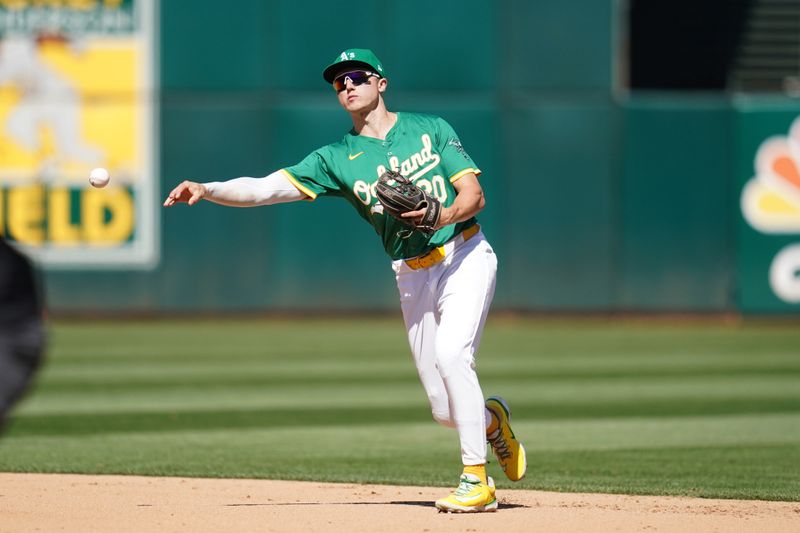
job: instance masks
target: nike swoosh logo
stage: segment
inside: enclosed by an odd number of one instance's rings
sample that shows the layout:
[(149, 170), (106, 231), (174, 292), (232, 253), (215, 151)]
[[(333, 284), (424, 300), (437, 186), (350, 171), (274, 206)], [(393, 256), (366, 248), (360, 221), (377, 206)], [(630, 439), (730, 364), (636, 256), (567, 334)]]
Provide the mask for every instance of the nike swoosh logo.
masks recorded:
[(347, 156), (350, 161), (354, 160), (364, 153), (363, 151), (362, 151), (354, 155), (351, 154)]

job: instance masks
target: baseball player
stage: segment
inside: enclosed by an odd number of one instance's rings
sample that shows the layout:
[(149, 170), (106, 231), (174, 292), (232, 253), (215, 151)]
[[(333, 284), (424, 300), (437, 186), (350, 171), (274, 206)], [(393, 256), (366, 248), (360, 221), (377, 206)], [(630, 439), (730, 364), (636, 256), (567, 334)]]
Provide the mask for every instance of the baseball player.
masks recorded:
[[(474, 217), (484, 206), (484, 194), (477, 178), (480, 172), (447, 122), (437, 116), (387, 111), (384, 99), (388, 84), (386, 69), (372, 51), (365, 49), (347, 49), (323, 71), (323, 79), (332, 86), (342, 107), (352, 116), (353, 128), (341, 141), (318, 148), (298, 163), (261, 178), (242, 177), (220, 182), (200, 183), (184, 181), (169, 193), (163, 205), (167, 207), (183, 201), (192, 206), (202, 199), (227, 206), (246, 207), (315, 199), (321, 196), (338, 196), (348, 201), (362, 218), (372, 225), (392, 260), (411, 351), (436, 422), (456, 429), (460, 440), (463, 470), (458, 487), (448, 496), (435, 502), (438, 510), (452, 512), (494, 511), (497, 507), (494, 484), (485, 471), (487, 440), (509, 480), (518, 481), (526, 471), (525, 449), (511, 430), (509, 405), (500, 397), (484, 399), (475, 368), (475, 357), (495, 287), (496, 257)], [(441, 203), (441, 211), (432, 234), (411, 230), (400, 220), (387, 214), (376, 197), (375, 182), (388, 170), (396, 170)], [(426, 210), (420, 209), (401, 214), (407, 223), (421, 220)]]

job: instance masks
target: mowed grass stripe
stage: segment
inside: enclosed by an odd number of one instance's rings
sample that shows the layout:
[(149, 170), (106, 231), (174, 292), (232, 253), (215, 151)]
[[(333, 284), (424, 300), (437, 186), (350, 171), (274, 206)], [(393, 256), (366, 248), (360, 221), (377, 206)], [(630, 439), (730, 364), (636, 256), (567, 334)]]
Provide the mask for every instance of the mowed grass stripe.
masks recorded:
[[(18, 408), (17, 416), (64, 413), (113, 413), (151, 411), (180, 411), (204, 409), (313, 408), (376, 406), (419, 406), (427, 409), (427, 402), (415, 378), (389, 385), (378, 381), (345, 385), (334, 380), (314, 385), (293, 383), (247, 386), (199, 386), (192, 384), (164, 387), (112, 389), (112, 384), (82, 389), (48, 390), (40, 389)], [(588, 411), (584, 406), (605, 403), (639, 403), (646, 401), (698, 402), (713, 399), (718, 402), (738, 402), (770, 399), (776, 401), (797, 399), (798, 384), (794, 378), (760, 377), (714, 380), (698, 377), (683, 380), (668, 379), (656, 381), (541, 382), (534, 384), (530, 382), (488, 379), (483, 381), (485, 395), (502, 392), (514, 406), (514, 419), (532, 416), (543, 409), (550, 410), (552, 405), (570, 406), (577, 411)], [(517, 408), (524, 404), (532, 405), (539, 411)]]
[[(165, 411), (216, 408), (242, 408), (341, 407), (367, 405), (406, 406), (413, 405), (428, 406), (418, 382), (410, 381), (388, 387), (382, 383), (360, 384), (349, 386), (333, 383), (309, 386), (291, 384), (267, 387), (200, 387), (188, 386), (141, 390), (111, 391), (104, 389), (59, 392), (38, 390), (18, 407), (16, 415), (82, 412)], [(711, 399), (722, 402), (772, 399), (778, 401), (797, 398), (797, 387), (793, 379), (721, 380), (714, 383), (704, 380), (617, 384), (604, 382), (587, 385), (576, 382), (559, 384), (549, 383), (531, 387), (529, 383), (485, 380), (484, 394), (503, 393), (515, 406), (525, 404), (549, 407), (554, 404), (580, 406), (586, 404), (653, 401), (695, 402)], [(534, 416), (526, 410), (514, 407), (514, 418)]]
[[(57, 365), (48, 365), (38, 377), (47, 381), (74, 379), (112, 379), (118, 377), (198, 376), (211, 375), (220, 377), (253, 374), (300, 378), (304, 376), (339, 378), (352, 376), (416, 376), (410, 356), (392, 360), (368, 358), (363, 360), (331, 361), (317, 361), (295, 360), (290, 362), (269, 360), (255, 361), (222, 360), (218, 357), (213, 361), (176, 362), (172, 361), (121, 361), (117, 359), (102, 364), (76, 365), (59, 360)], [(641, 361), (623, 361), (613, 364), (606, 360), (587, 361), (579, 365), (563, 364), (550, 360), (545, 362), (531, 359), (522, 366), (518, 364), (498, 364), (490, 359), (478, 362), (481, 375), (508, 378), (548, 379), (583, 378), (587, 379), (686, 376), (730, 376), (759, 374), (768, 375), (792, 375), (800, 378), (800, 362), (796, 356), (778, 361), (722, 361), (710, 363), (694, 358), (691, 362), (683, 363), (670, 358), (658, 365)]]
[[(237, 357), (261, 357), (266, 353), (304, 354), (311, 355), (338, 353), (343, 357), (371, 352), (380, 357), (383, 352), (407, 353), (405, 334), (400, 318), (366, 320), (304, 319), (295, 321), (256, 319), (237, 321), (174, 321), (130, 323), (106, 322), (84, 324), (72, 322), (55, 324), (52, 328), (52, 353), (56, 357), (97, 358), (128, 354), (140, 358), (155, 358), (178, 355), (193, 358), (205, 355)], [(800, 332), (792, 326), (712, 326), (704, 325), (678, 326), (661, 324), (633, 325), (620, 322), (597, 324), (576, 322), (563, 324), (528, 320), (490, 321), (482, 351), (510, 357), (528, 358), (533, 354), (546, 354), (550, 357), (582, 357), (589, 353), (604, 356), (631, 354), (673, 355), (694, 354), (701, 356), (711, 353), (734, 357), (738, 354), (797, 354), (794, 349), (800, 341)], [(83, 342), (91, 337), (92, 343)]]
[[(127, 432), (149, 432), (192, 430), (207, 428), (245, 428), (336, 425), (345, 424), (357, 426), (384, 423), (395, 420), (399, 423), (429, 420), (430, 416), (426, 409), (415, 407), (364, 407), (353, 406), (344, 408), (311, 408), (188, 410), (169, 412), (131, 412), (23, 415), (12, 419), (7, 437), (34, 435), (72, 435)], [(800, 412), (800, 398), (750, 398), (730, 399), (699, 399), (692, 401), (657, 400), (593, 402), (567, 404), (557, 403), (515, 402), (514, 409), (525, 420), (601, 419), (605, 418), (697, 416), (717, 414), (793, 413)]]
[[(174, 384), (168, 387), (124, 387), (116, 390), (109, 384), (89, 387), (81, 391), (40, 391), (19, 407), (17, 415), (56, 413), (138, 411), (140, 407), (183, 410), (213, 406), (230, 407), (285, 407), (326, 408), (331, 406), (366, 405), (427, 405), (419, 385), (413, 382), (388, 385), (377, 382), (350, 385), (325, 383), (317, 386), (286, 384), (268, 386), (206, 386)], [(541, 418), (543, 409), (553, 413), (544, 416), (596, 416), (619, 408), (618, 416), (636, 415), (640, 411), (646, 414), (670, 414), (663, 406), (671, 404), (674, 414), (697, 408), (697, 414), (720, 411), (720, 405), (730, 403), (729, 413), (741, 408), (747, 412), (775, 408), (782, 412), (793, 409), (798, 403), (797, 384), (792, 380), (777, 380), (773, 383), (763, 380), (734, 381), (722, 380), (714, 384), (671, 382), (661, 382), (650, 387), (645, 383), (618, 386), (605, 382), (581, 389), (579, 382), (561, 386), (551, 383), (531, 390), (528, 383), (494, 382), (489, 380), (483, 384), (486, 395), (501, 391), (513, 405), (515, 418)], [(630, 403), (628, 410), (622, 407)]]
[(800, 413), (782, 413), (778, 414), (746, 414), (700, 416), (623, 418), (532, 421), (514, 421), (514, 429), (524, 441), (527, 449), (534, 455), (544, 452), (620, 450), (631, 449), (662, 449), (684, 447), (745, 445), (750, 446), (761, 444), (774, 445), (800, 445)]
[[(301, 345), (288, 349), (281, 349), (267, 345), (251, 346), (239, 343), (224, 348), (198, 347), (197, 351), (191, 345), (165, 351), (163, 347), (105, 347), (97, 357), (84, 354), (68, 355), (52, 350), (50, 355), (66, 367), (106, 366), (110, 364), (133, 365), (152, 363), (180, 366), (188, 363), (215, 364), (230, 362), (245, 366), (269, 363), (281, 367), (288, 367), (301, 362), (307, 362), (322, 366), (332, 366), (342, 360), (349, 363), (354, 360), (368, 361), (371, 365), (398, 364), (412, 360), (406, 343), (384, 347), (379, 350), (364, 346), (331, 346), (320, 352), (310, 352)], [(774, 350), (763, 348), (756, 352), (735, 352), (707, 350), (703, 352), (688, 352), (673, 348), (653, 348), (643, 351), (601, 346), (575, 353), (554, 354), (536, 347), (514, 351), (496, 348), (483, 343), (476, 360), (481, 364), (501, 368), (523, 363), (537, 369), (580, 368), (617, 368), (632, 365), (638, 368), (711, 367), (733, 364), (739, 366), (752, 366), (797, 365), (797, 355), (794, 349)], [(340, 354), (341, 358), (332, 358), (331, 354)]]
[(247, 319), (237, 322), (223, 320), (188, 322), (166, 320), (157, 322), (104, 322), (87, 326), (82, 324), (58, 323), (50, 327), (53, 357), (93, 357), (104, 359), (110, 356), (129, 354), (144, 358), (158, 358), (164, 354), (192, 358), (206, 354), (240, 356), (275, 353), (317, 356), (338, 351), (345, 358), (352, 351), (381, 353), (385, 346), (397, 346), (398, 350), (406, 351), (407, 341), (402, 319), (392, 320), (370, 319), (340, 320), (333, 318), (324, 320), (290, 321), (259, 319)]
[(414, 381), (400, 385), (394, 385), (389, 389), (383, 384), (344, 387), (330, 383), (323, 386), (305, 387), (284, 386), (267, 388), (263, 387), (177, 387), (146, 391), (128, 390), (111, 394), (107, 391), (34, 393), (18, 407), (15, 413), (18, 418), (30, 415), (84, 413), (163, 412), (230, 409), (247, 409), (340, 408), (367, 406), (379, 407), (414, 406), (426, 410), (428, 405), (420, 385)]
[[(691, 416), (654, 418), (654, 417), (599, 419), (514, 420), (515, 431), (532, 454), (556, 451), (594, 451), (654, 448), (653, 449), (726, 445), (800, 445), (800, 413), (773, 414)], [(416, 420), (400, 420), (383, 423), (358, 424), (353, 420), (340, 420), (336, 424), (329, 418), (326, 423), (310, 429), (291, 424), (249, 428), (213, 428), (189, 429), (178, 426), (172, 431), (153, 433), (146, 430), (86, 435), (19, 435), (1, 441), (13, 447), (41, 440), (51, 441), (86, 438), (88, 442), (99, 439), (111, 439), (128, 435), (134, 438), (158, 439), (160, 433), (167, 439), (193, 438), (199, 435), (236, 435), (265, 434), (266, 443), (277, 433), (286, 436), (297, 435), (301, 442), (306, 431), (338, 431), (334, 428), (347, 429), (355, 434), (377, 432), (368, 442), (379, 442), (390, 437), (384, 434), (402, 433), (409, 427), (443, 435), (454, 435), (453, 431)], [(313, 445), (321, 451), (336, 444), (320, 441)]]
[[(385, 346), (376, 346), (349, 341), (311, 347), (270, 338), (270, 334), (266, 332), (261, 336), (252, 336), (228, 341), (224, 344), (201, 337), (187, 340), (173, 339), (158, 340), (152, 339), (121, 341), (100, 341), (83, 349), (58, 347), (51, 342), (51, 354), (67, 362), (100, 363), (111, 357), (131, 361), (146, 359), (164, 359), (179, 363), (187, 359), (215, 361), (222, 356), (231, 360), (254, 361), (285, 356), (298, 357), (310, 360), (325, 361), (330, 353), (339, 353), (346, 359), (368, 356), (381, 357), (410, 356), (405, 338), (396, 339), (391, 336), (375, 342), (390, 342)], [(788, 339), (781, 344), (776, 344), (773, 339), (749, 347), (752, 340), (747, 333), (737, 332), (731, 335), (741, 337), (742, 345), (722, 346), (705, 343), (699, 345), (690, 339), (670, 343), (666, 342), (647, 346), (617, 342), (600, 343), (592, 337), (583, 337), (577, 345), (572, 339), (568, 346), (553, 345), (551, 341), (523, 346), (527, 342), (536, 342), (531, 339), (517, 339), (510, 345), (508, 339), (482, 342), (478, 359), (488, 360), (497, 357), (509, 362), (520, 359), (541, 358), (566, 363), (582, 364), (597, 361), (637, 362), (643, 364), (657, 363), (660, 356), (669, 355), (683, 361), (728, 359), (732, 361), (750, 359), (754, 353), (767, 360), (776, 357), (792, 358), (796, 353), (787, 345), (800, 339)], [(642, 359), (637, 356), (642, 353), (652, 355), (655, 359)], [(163, 350), (164, 345), (174, 347), (167, 354)], [(287, 335), (285, 331), (275, 335)]]
[(169, 432), (204, 429), (234, 429), (348, 425), (358, 426), (384, 424), (388, 421), (409, 422), (421, 422), (431, 418), (425, 410), (412, 407), (349, 407), (345, 409), (338, 408), (324, 409), (268, 409), (246, 410), (239, 409), (182, 411), (178, 412), (143, 412), (36, 415), (21, 416), (13, 419), (8, 429), (7, 438), (34, 435), (89, 435), (103, 433), (118, 433)]
[[(76, 390), (87, 391), (112, 389), (116, 391), (154, 389), (177, 386), (220, 387), (232, 386), (321, 385), (335, 382), (345, 386), (375, 383), (390, 385), (416, 380), (416, 376), (406, 371), (391, 373), (378, 372), (371, 374), (356, 370), (351, 374), (346, 372), (334, 376), (312, 372), (305, 375), (299, 367), (297, 372), (289, 374), (282, 373), (274, 374), (265, 369), (260, 372), (201, 372), (189, 370), (185, 373), (175, 372), (159, 372), (154, 368), (141, 373), (105, 372), (90, 376), (61, 376), (50, 374), (42, 375), (39, 381), (40, 392)], [(705, 374), (691, 371), (676, 371), (608, 373), (553, 373), (549, 375), (520, 373), (488, 372), (480, 373), (483, 381), (525, 382), (533, 385), (559, 383), (607, 383), (636, 381), (657, 383), (668, 381), (672, 378), (684, 378), (689, 381), (704, 379), (719, 381), (724, 378), (734, 386), (739, 380), (745, 383), (762, 378), (775, 377), (777, 382), (791, 380), (796, 386), (800, 386), (800, 372), (779, 369), (757, 371), (749, 370), (734, 370), (730, 372), (710, 372)]]

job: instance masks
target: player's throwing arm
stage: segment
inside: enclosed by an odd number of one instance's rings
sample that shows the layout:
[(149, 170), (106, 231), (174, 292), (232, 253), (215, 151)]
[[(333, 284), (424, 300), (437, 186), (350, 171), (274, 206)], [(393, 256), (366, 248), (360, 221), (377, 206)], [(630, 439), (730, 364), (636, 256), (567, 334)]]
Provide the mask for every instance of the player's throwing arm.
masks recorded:
[(222, 182), (201, 183), (185, 180), (172, 190), (162, 204), (166, 207), (170, 207), (178, 203), (186, 203), (191, 206), (203, 199), (223, 205), (238, 207), (250, 207), (283, 203), (307, 199), (307, 195), (294, 186), (282, 172), (275, 172), (262, 178), (242, 177)]

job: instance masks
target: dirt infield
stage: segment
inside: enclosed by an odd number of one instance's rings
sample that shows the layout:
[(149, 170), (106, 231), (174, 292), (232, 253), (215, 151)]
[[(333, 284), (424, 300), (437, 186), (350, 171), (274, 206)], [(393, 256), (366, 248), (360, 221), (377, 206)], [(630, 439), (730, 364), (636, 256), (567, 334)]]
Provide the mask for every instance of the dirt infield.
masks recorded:
[(465, 531), (517, 532), (640, 531), (800, 532), (800, 503), (694, 499), (682, 498), (578, 494), (499, 490), (500, 509), (495, 514), (459, 515), (437, 513), (431, 502), (447, 491), (439, 488), (405, 487), (257, 480), (209, 479), (37, 474), (0, 474), (0, 530), (5, 532), (170, 531), (212, 532), (273, 531), (434, 532)]

